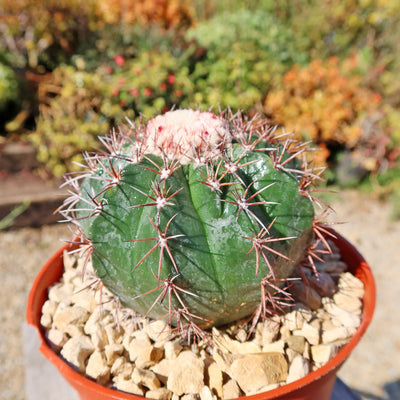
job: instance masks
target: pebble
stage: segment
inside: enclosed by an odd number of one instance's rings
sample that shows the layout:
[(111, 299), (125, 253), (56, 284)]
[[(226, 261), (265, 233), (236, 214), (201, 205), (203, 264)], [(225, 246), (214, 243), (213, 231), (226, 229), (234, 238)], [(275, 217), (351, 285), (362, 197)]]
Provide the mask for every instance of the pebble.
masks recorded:
[(289, 349), (301, 354), (304, 352), (305, 348), (305, 344), (306, 340), (304, 336), (298, 336), (294, 335), (290, 337), (289, 337), (286, 342)]
[(144, 326), (144, 330), (147, 334), (149, 338), (155, 342), (157, 346), (162, 346), (166, 344), (171, 336), (171, 329), (164, 320), (158, 320), (150, 323), (146, 323)]
[(74, 285), (70, 283), (59, 283), (49, 289), (49, 300), (53, 301), (57, 303), (67, 302), (69, 303), (72, 301), (67, 299), (72, 299), (72, 298), (74, 291)]
[(241, 397), (242, 393), (238, 385), (233, 379), (229, 379), (223, 386), (223, 398), (226, 399), (235, 399), (239, 397)]
[(108, 365), (113, 365), (116, 360), (121, 356), (124, 350), (123, 344), (119, 344), (115, 343), (113, 344), (109, 344), (104, 346), (104, 351)]
[(232, 376), (244, 393), (248, 394), (256, 391), (263, 386), (280, 382), (285, 380), (287, 376), (288, 367), (286, 359), (282, 353), (261, 353), (257, 354), (250, 354), (244, 355), (233, 362), (231, 368)]
[(131, 380), (126, 380), (122, 379), (120, 380), (116, 380), (114, 383), (115, 388), (121, 391), (141, 396), (145, 395), (144, 394), (144, 390), (141, 388)]
[(200, 400), (214, 400), (214, 397), (209, 387), (204, 385), (200, 393)]
[(255, 392), (251, 392), (247, 395), (253, 395), (270, 391), (271, 390), (278, 388), (280, 385), (281, 387), (281, 383), (275, 383), (277, 384), (266, 385), (262, 387), (258, 390)]
[(106, 360), (104, 353), (99, 351), (100, 350), (95, 350), (89, 357), (86, 368), (86, 374), (97, 381), (100, 384), (105, 384), (109, 381), (110, 377), (110, 368)]
[(69, 324), (65, 326), (64, 332), (71, 337), (80, 336), (84, 334), (83, 329), (84, 328), (80, 325)]
[(285, 325), (282, 325), (280, 329), (280, 340), (285, 341), (289, 338), (292, 334), (291, 330)]
[(323, 344), (312, 346), (311, 347), (311, 351), (312, 357), (314, 362), (320, 365), (322, 365), (328, 362), (332, 357), (336, 355), (340, 348), (340, 344), (336, 343), (331, 343), (333, 344)]
[[(198, 394), (190, 393), (191, 394), (186, 394), (181, 396), (180, 399), (183, 400), (198, 400)], [(178, 398), (179, 400), (179, 397)]]
[(290, 365), (295, 357), (299, 355), (299, 353), (289, 348), (288, 347), (285, 351), (286, 358), (289, 364)]
[(298, 356), (294, 358), (289, 368), (288, 374), (286, 382), (290, 383), (302, 378), (307, 375), (310, 371), (310, 361), (300, 355), (298, 355)]
[(85, 363), (87, 358), (93, 353), (95, 349), (89, 337), (83, 335), (73, 337), (66, 342), (61, 351), (61, 355), (68, 361), (76, 367), (81, 373), (85, 372), (86, 365)]
[(167, 382), (167, 388), (178, 395), (200, 393), (204, 385), (204, 362), (196, 356), (193, 352), (187, 350), (181, 352), (176, 360), (175, 368), (169, 374)]
[(311, 360), (311, 346), (309, 342), (307, 340), (305, 343), (305, 348), (303, 353), (303, 357), (309, 360)]
[(306, 322), (304, 315), (298, 310), (293, 310), (285, 315), (283, 318), (283, 324), (291, 331), (297, 330), (302, 328), (304, 322)]
[(255, 342), (260, 345), (264, 346), (273, 342), (278, 336), (280, 330), (280, 326), (281, 322), (279, 317), (275, 318), (267, 319), (265, 321), (257, 324), (255, 336)]
[(163, 384), (166, 384), (169, 375), (172, 370), (176, 364), (176, 360), (165, 359), (161, 359), (160, 362), (151, 367), (151, 370), (156, 373), (156, 374), (160, 380)]
[(140, 386), (144, 386), (151, 390), (154, 390), (160, 388), (161, 386), (160, 382), (154, 372), (144, 369), (137, 367), (133, 369), (132, 378), (132, 379), (136, 384)]
[(55, 328), (52, 328), (48, 330), (47, 335), (49, 341), (58, 348), (61, 349), (68, 340), (68, 336), (66, 333)]
[(332, 317), (334, 319), (340, 324), (349, 328), (356, 328), (360, 325), (361, 321), (359, 316), (348, 311), (338, 306), (334, 303), (332, 299), (328, 298), (323, 298), (323, 304), (324, 308)]
[(322, 343), (324, 344), (333, 342), (351, 337), (355, 332), (355, 328), (351, 328), (343, 326), (339, 326), (341, 327), (335, 327), (331, 329), (323, 331), (322, 334)]
[(51, 315), (46, 313), (47, 314), (42, 314), (40, 321), (41, 325), (45, 328), (50, 329), (52, 328), (53, 322)]
[(107, 336), (108, 342), (110, 344), (122, 344), (123, 337), (125, 332), (124, 328), (120, 325), (121, 326), (116, 327), (114, 323), (109, 323), (104, 326), (104, 330)]
[(43, 303), (42, 312), (43, 314), (47, 314), (51, 317), (53, 317), (58, 307), (58, 303), (55, 301), (50, 300), (46, 300), (44, 304)]
[[(285, 341), (281, 339), (274, 342), (267, 344), (264, 347), (263, 345), (262, 351), (265, 353), (272, 352), (276, 352), (284, 354), (285, 350), (284, 351), (285, 345)], [(289, 339), (289, 337), (286, 338)]]
[(350, 294), (343, 290), (338, 291), (333, 297), (333, 299), (336, 305), (356, 315), (360, 316), (362, 311), (362, 302), (360, 298)]
[(245, 329), (238, 329), (240, 330), (236, 333), (235, 338), (238, 341), (242, 343), (246, 342), (247, 338), (247, 333)]
[(356, 277), (349, 272), (346, 272), (341, 275), (339, 279), (338, 286), (339, 290), (340, 290), (346, 293), (350, 293), (354, 296), (356, 296), (361, 299), (363, 298), (364, 294), (364, 287), (362, 282)]
[(96, 332), (97, 327), (98, 327), (101, 320), (102, 315), (102, 311), (98, 306), (93, 313), (91, 313), (85, 324), (84, 328), (84, 332), (89, 335), (94, 332)]
[(76, 292), (76, 290), (74, 290), (74, 294), (72, 295), (71, 302), (75, 305), (82, 307), (90, 313), (92, 313), (95, 309), (97, 305), (97, 303), (93, 294), (88, 292), (88, 291), (83, 290)]
[(169, 390), (165, 388), (159, 388), (155, 389), (152, 389), (147, 391), (145, 395), (146, 398), (148, 398), (156, 400), (170, 400), (172, 397), (172, 392)]
[(178, 343), (177, 342), (167, 341), (164, 346), (164, 350), (165, 358), (171, 360), (176, 359), (181, 351), (183, 347)]
[(98, 323), (95, 324), (96, 328), (96, 329), (92, 330), (90, 334), (91, 339), (94, 346), (98, 349), (102, 349), (109, 344), (108, 337), (104, 328), (102, 324)]
[(125, 357), (121, 356), (116, 359), (112, 365), (111, 370), (111, 374), (116, 377), (118, 377), (122, 379), (126, 379), (131, 376), (134, 367), (132, 363), (128, 362), (128, 361)]
[(305, 322), (300, 330), (293, 331), (293, 335), (303, 336), (311, 345), (314, 345), (319, 344), (320, 340), (320, 331), (318, 327), (314, 326), (309, 323)]
[(129, 355), (130, 361), (135, 363), (138, 367), (144, 367), (152, 365), (161, 359), (163, 355), (163, 351), (161, 348), (157, 348), (152, 345), (150, 340), (148, 336), (142, 331), (142, 334), (132, 339), (126, 347)]
[(211, 362), (208, 366), (207, 370), (208, 380), (208, 385), (211, 390), (220, 398), (222, 398), (223, 394), (223, 373), (222, 371), (216, 362)]
[(227, 352), (234, 354), (242, 354), (255, 353), (259, 353), (261, 350), (260, 346), (256, 343), (252, 341), (242, 343), (229, 337), (226, 333), (221, 333), (217, 328), (213, 328), (212, 333), (213, 335), (213, 339), (215, 343), (222, 351)]
[(215, 361), (221, 370), (225, 373), (229, 375), (231, 374), (230, 368), (233, 362), (238, 356), (223, 352), (216, 345), (213, 351), (213, 357)]

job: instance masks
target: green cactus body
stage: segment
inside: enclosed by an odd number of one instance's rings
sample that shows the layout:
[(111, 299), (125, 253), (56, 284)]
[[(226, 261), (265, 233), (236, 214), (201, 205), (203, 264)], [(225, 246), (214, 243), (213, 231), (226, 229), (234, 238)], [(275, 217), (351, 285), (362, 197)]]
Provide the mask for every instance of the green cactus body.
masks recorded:
[(263, 283), (266, 279), (276, 284), (290, 275), (295, 267), (303, 258), (313, 239), (313, 221), (314, 215), (312, 202), (298, 190), (302, 175), (297, 173), (298, 163), (281, 145), (268, 143), (259, 139), (253, 131), (244, 142), (231, 125), (226, 121), (231, 140), (223, 145), (217, 156), (186, 160), (182, 163), (173, 158), (143, 152), (137, 160), (132, 156), (137, 149), (137, 141), (128, 140), (116, 154), (100, 158), (90, 174), (83, 179), (80, 189), (80, 200), (75, 206), (74, 213), (83, 235), (91, 241), (94, 270), (106, 287), (120, 299), (122, 304), (142, 314), (155, 318), (166, 317), (171, 324), (180, 325), (182, 318), (204, 328), (223, 325), (252, 314), (260, 304)]

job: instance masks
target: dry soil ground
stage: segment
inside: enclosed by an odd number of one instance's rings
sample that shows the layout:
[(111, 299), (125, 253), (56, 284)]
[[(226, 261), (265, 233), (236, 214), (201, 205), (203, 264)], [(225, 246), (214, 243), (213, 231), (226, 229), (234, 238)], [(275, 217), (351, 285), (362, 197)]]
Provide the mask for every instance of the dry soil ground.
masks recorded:
[[(400, 400), (400, 313), (398, 308), (400, 291), (400, 261), (396, 251), (400, 248), (400, 221), (391, 221), (389, 217), (389, 206), (355, 192), (346, 192), (337, 197), (334, 204), (337, 214), (335, 219), (345, 222), (335, 228), (357, 246), (371, 266), (375, 275), (378, 293), (376, 312), (372, 324), (359, 345), (339, 373), (339, 377), (366, 400), (385, 399)], [(24, 360), (21, 339), (21, 327), (25, 318), (25, 304), (30, 286), (35, 276), (43, 264), (57, 248), (61, 246), (60, 238), (69, 239), (71, 235), (66, 226), (54, 225), (35, 229), (27, 228), (0, 233), (0, 399), (24, 400)]]

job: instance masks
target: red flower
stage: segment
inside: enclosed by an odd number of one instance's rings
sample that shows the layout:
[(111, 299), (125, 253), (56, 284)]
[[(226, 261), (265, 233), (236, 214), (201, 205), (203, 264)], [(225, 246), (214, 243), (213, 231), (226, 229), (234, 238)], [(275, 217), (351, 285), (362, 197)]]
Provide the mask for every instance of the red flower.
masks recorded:
[(179, 97), (182, 96), (183, 93), (182, 90), (178, 89), (174, 91), (175, 96)]
[(108, 75), (113, 73), (113, 68), (110, 66), (105, 66), (104, 70), (105, 74), (106, 74)]
[(123, 56), (119, 55), (115, 55), (113, 58), (115, 63), (120, 67), (122, 67), (125, 63), (125, 58)]
[(175, 83), (176, 79), (174, 75), (172, 74), (170, 75), (169, 75), (167, 79), (168, 83), (172, 85), (173, 84)]
[(167, 89), (167, 87), (166, 83), (162, 82), (159, 87), (161, 91), (162, 89), (163, 91)]
[(113, 87), (112, 94), (113, 96), (117, 96), (120, 92), (120, 89), (116, 87), (114, 89)]
[(382, 96), (378, 93), (373, 93), (372, 97), (372, 101), (377, 104), (380, 104), (382, 101)]
[(120, 100), (120, 104), (123, 108), (124, 107), (127, 105), (127, 102), (124, 100)]
[(145, 88), (143, 92), (144, 96), (148, 97), (149, 96), (152, 94), (152, 89), (148, 88)]
[(130, 89), (129, 93), (134, 97), (138, 97), (140, 94), (139, 90), (137, 88), (134, 88)]

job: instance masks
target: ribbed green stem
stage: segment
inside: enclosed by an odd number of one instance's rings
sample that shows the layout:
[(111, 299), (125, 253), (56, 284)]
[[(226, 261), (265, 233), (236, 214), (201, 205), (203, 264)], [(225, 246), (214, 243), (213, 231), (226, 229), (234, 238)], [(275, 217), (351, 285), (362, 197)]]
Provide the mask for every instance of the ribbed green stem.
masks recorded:
[[(94, 177), (85, 179), (82, 185), (82, 196), (88, 200), (96, 194), (102, 192), (96, 199), (102, 206), (102, 211), (94, 215), (85, 211), (78, 212), (83, 233), (93, 242), (93, 261), (96, 272), (108, 289), (119, 297), (122, 303), (140, 313), (145, 314), (151, 309), (150, 316), (157, 318), (164, 316), (170, 308), (175, 310), (183, 307), (172, 289), (168, 292), (164, 282), (174, 277), (175, 290), (189, 312), (210, 322), (204, 323), (199, 320), (199, 325), (222, 325), (251, 314), (260, 302), (260, 281), (271, 271), (260, 253), (257, 276), (256, 250), (249, 252), (254, 244), (250, 239), (259, 234), (262, 226), (267, 227), (276, 219), (269, 233), (274, 238), (296, 237), (292, 239), (266, 243), (270, 247), (293, 260), (293, 262), (271, 252), (264, 251), (274, 269), (276, 278), (286, 278), (304, 255), (312, 236), (313, 207), (310, 201), (298, 192), (299, 178), (290, 173), (275, 168), (268, 153), (259, 151), (249, 152), (243, 156), (243, 147), (235, 143), (229, 154), (234, 161), (239, 159), (238, 165), (248, 164), (238, 169), (235, 174), (228, 173), (220, 181), (220, 191), (213, 190), (203, 182), (211, 170), (221, 163), (218, 177), (224, 174), (223, 161), (218, 159), (211, 165), (194, 168), (193, 164), (183, 165), (164, 181), (160, 181), (160, 175), (153, 163), (146, 159), (137, 164), (119, 159), (112, 161), (115, 167), (121, 167), (122, 178), (119, 184), (102, 191), (108, 182), (95, 179), (104, 176), (104, 171), (101, 166)], [(166, 205), (159, 213), (151, 198), (155, 196), (151, 189), (151, 185), (168, 190), (168, 196), (177, 193), (169, 200), (174, 205)], [(248, 198), (258, 192), (248, 203), (274, 202), (278, 204), (259, 204), (250, 206), (238, 212), (237, 198), (244, 195)], [(169, 223), (164, 243), (157, 241), (158, 234), (155, 226), (163, 233)], [(156, 156), (150, 156), (153, 161), (163, 168), (164, 162)], [(160, 252), (163, 256), (159, 275)], [(169, 306), (169, 293), (172, 301)], [(158, 303), (154, 304), (161, 293)]]

